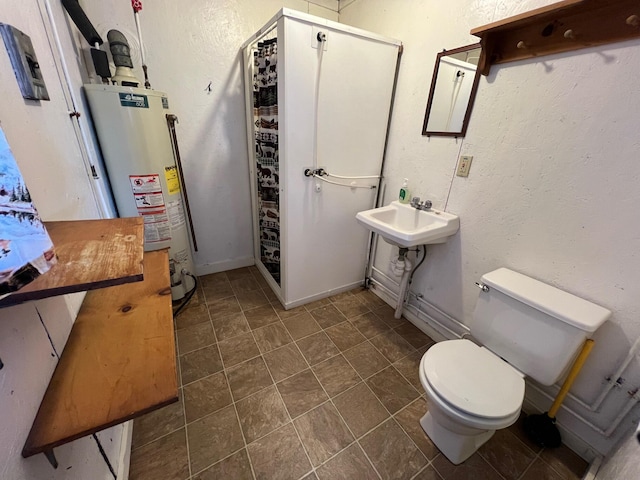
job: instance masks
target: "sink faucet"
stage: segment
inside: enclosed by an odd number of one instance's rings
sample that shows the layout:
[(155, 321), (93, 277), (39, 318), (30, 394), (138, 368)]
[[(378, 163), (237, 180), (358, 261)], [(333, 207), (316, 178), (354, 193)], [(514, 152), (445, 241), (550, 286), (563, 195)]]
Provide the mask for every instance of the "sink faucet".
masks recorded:
[(411, 206), (419, 210), (423, 210), (427, 211), (431, 209), (432, 205), (432, 203), (430, 200), (426, 200), (423, 202), (420, 201), (420, 197), (413, 197), (410, 203)]

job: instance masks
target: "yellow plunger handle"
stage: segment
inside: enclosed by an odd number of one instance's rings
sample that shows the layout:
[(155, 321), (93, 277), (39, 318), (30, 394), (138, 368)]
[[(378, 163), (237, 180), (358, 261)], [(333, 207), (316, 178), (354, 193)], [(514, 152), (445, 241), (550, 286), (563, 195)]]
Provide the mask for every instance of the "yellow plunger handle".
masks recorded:
[(592, 349), (595, 342), (593, 339), (587, 339), (584, 344), (569, 373), (552, 405), (547, 414), (551, 418), (555, 418), (556, 414), (580, 371)]

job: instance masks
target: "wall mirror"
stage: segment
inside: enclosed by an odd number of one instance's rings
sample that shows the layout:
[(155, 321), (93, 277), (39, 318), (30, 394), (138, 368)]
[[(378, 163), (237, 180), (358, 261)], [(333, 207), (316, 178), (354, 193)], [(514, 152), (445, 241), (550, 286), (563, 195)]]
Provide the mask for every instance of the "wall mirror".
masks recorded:
[(463, 137), (466, 132), (476, 94), (480, 73), (477, 68), (481, 50), (480, 43), (441, 52), (437, 56), (427, 104), (422, 134), (428, 136), (446, 136)]

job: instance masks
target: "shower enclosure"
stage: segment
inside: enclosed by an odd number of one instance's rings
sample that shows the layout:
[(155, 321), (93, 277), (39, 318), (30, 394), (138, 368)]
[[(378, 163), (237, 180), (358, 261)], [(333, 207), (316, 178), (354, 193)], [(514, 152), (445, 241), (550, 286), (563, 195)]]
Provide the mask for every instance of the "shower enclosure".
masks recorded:
[(358, 29), (284, 8), (242, 46), (245, 78), (245, 88), (255, 256), (256, 265), (284, 306), (290, 308), (350, 289), (363, 282), (370, 234), (355, 221), (356, 212), (374, 207), (377, 198), (396, 73), (401, 51), (401, 42)]

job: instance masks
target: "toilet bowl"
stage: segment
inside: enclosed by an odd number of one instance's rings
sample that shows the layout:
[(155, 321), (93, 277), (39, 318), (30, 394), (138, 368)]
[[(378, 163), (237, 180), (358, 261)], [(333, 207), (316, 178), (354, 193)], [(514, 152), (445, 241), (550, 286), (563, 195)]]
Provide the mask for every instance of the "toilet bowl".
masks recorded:
[(419, 423), (430, 438), (452, 463), (457, 464), (461, 463), (469, 457), (499, 429), (508, 427), (518, 419), (524, 396), (524, 375), (492, 353), (468, 340), (453, 340), (439, 343), (433, 346), (426, 352), (421, 361), (419, 375), (421, 383), (427, 395), (428, 410)]
[(612, 314), (609, 310), (504, 267), (482, 275), (482, 282), (477, 284), (481, 289), (470, 327), (470, 334), (478, 344), (466, 339), (439, 342), (426, 351), (420, 363), (419, 377), (427, 395), (428, 411), (419, 422), (432, 441), (452, 463), (459, 464), (469, 457), (499, 429), (508, 427), (518, 419), (525, 392), (525, 375), (544, 385), (551, 385), (559, 380), (583, 343)]

